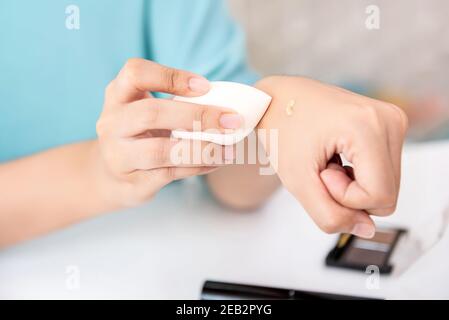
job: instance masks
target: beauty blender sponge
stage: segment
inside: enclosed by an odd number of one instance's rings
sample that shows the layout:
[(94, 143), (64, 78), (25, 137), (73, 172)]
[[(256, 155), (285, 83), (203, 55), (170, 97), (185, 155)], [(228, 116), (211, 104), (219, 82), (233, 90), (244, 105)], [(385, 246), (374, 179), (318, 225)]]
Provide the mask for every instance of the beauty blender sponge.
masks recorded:
[(231, 133), (223, 133), (196, 131), (191, 132), (178, 130), (172, 131), (172, 136), (176, 138), (207, 141), (222, 145), (231, 145), (240, 141), (252, 132), (266, 111), (272, 99), (269, 95), (262, 91), (250, 86), (238, 83), (222, 81), (211, 82), (211, 89), (207, 94), (197, 97), (185, 97), (175, 96), (174, 100), (179, 101), (226, 108), (232, 109), (243, 117), (243, 124), (241, 128), (235, 130)]

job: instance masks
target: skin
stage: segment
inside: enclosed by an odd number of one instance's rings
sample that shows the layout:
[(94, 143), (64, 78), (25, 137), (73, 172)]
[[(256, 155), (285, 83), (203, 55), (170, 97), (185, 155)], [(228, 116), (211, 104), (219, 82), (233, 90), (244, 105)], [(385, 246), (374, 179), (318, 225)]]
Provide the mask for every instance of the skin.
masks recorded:
[[(243, 164), (226, 166), (214, 171), (206, 176), (206, 180), (210, 191), (219, 202), (225, 206), (241, 211), (251, 211), (256, 209), (264, 204), (281, 184), (277, 175), (260, 175), (261, 164), (257, 162), (256, 164)], [(245, 157), (247, 160), (247, 150), (245, 147)], [(247, 143), (246, 140), (242, 143)]]
[[(233, 158), (226, 148), (215, 146), (219, 151), (212, 168), (209, 161), (197, 164), (172, 165), (169, 151), (180, 143), (190, 145), (190, 141), (173, 141), (167, 137), (172, 129), (192, 129), (193, 121), (200, 121), (203, 129), (236, 129), (242, 125), (242, 118), (229, 109), (204, 106), (153, 98), (149, 92), (164, 92), (178, 95), (193, 96), (205, 94), (210, 89), (207, 80), (195, 74), (162, 66), (142, 59), (130, 59), (106, 89), (104, 108), (97, 125), (98, 139), (61, 147), (0, 165), (0, 188), (2, 195), (0, 206), (0, 246), (7, 246), (103, 213), (139, 204), (149, 200), (163, 187), (172, 181), (196, 175), (209, 174), (208, 182), (214, 195), (224, 204), (243, 209), (256, 207), (265, 201), (281, 182), (304, 206), (316, 223), (326, 232), (346, 231), (369, 236), (366, 227), (374, 225), (368, 214), (385, 215), (394, 211), (399, 188), (401, 148), (406, 127), (406, 118), (396, 107), (302, 78), (271, 77), (263, 80), (256, 85), (273, 97), (273, 102), (258, 127), (268, 129), (279, 128), (279, 159), (278, 176), (259, 176), (259, 165), (224, 166)], [(355, 181), (351, 179), (351, 171), (329, 161), (335, 153), (343, 152), (354, 164)], [(285, 116), (285, 105), (291, 98), (302, 102), (290, 117)], [(271, 146), (264, 145), (269, 154)]]
[[(57, 148), (5, 164), (0, 165), (0, 189), (2, 193), (0, 204), (0, 246), (6, 246), (102, 213), (139, 204), (152, 198), (158, 190), (174, 180), (208, 173), (225, 163), (226, 151), (222, 150), (222, 159), (215, 159), (214, 166), (203, 164), (173, 166), (170, 160), (170, 149), (178, 143), (189, 144), (189, 140), (177, 142), (166, 137), (171, 129), (190, 129), (194, 121), (201, 121), (201, 128), (232, 129), (240, 127), (241, 117), (230, 110), (152, 98), (148, 91), (190, 96), (201, 95), (209, 91), (209, 84), (204, 78), (188, 72), (172, 69), (141, 59), (130, 59), (115, 79), (106, 87), (104, 108), (97, 125), (98, 139)], [(224, 147), (216, 146), (220, 150)]]
[[(407, 118), (403, 111), (394, 105), (365, 97), (339, 88), (308, 79), (297, 77), (268, 77), (255, 85), (273, 97), (273, 101), (258, 127), (264, 129), (279, 129), (278, 146), (263, 145), (268, 153), (272, 147), (278, 147), (279, 159), (277, 173), (282, 183), (301, 203), (317, 225), (326, 233), (345, 232), (369, 238), (374, 235), (375, 225), (370, 215), (385, 216), (394, 212), (396, 206), (400, 184), (402, 146), (408, 125)], [(229, 195), (220, 193), (219, 179), (208, 179), (219, 198), (226, 199)], [(212, 174), (233, 177), (239, 169), (229, 167)], [(353, 164), (353, 168), (342, 166), (336, 154), (342, 154)], [(286, 108), (292, 100), (296, 101), (293, 112), (286, 112)], [(234, 183), (233, 191), (236, 196), (239, 192), (238, 183)], [(223, 186), (231, 183), (222, 181)], [(261, 179), (254, 175), (253, 180)]]

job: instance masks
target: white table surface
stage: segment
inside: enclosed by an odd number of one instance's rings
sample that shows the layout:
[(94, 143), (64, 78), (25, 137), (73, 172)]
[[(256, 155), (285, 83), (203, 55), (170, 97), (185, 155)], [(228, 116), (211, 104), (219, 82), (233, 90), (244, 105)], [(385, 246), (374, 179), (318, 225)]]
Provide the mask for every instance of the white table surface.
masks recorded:
[[(316, 228), (298, 203), (285, 190), (281, 190), (260, 210), (250, 213), (238, 213), (219, 207), (194, 179), (168, 186), (153, 201), (142, 207), (103, 216), (0, 252), (0, 299), (24, 298), (41, 299), (49, 298), (64, 299), (118, 298), (131, 299), (198, 299), (203, 281), (207, 279), (224, 281), (376, 297), (401, 298), (449, 298), (449, 238), (448, 234), (431, 250), (400, 276), (381, 277), (379, 289), (370, 289), (366, 287), (367, 275), (360, 272), (329, 268), (324, 265), (324, 258), (335, 242), (336, 236), (324, 234)], [(434, 143), (422, 145), (409, 145), (404, 153), (403, 182), (397, 214), (382, 220), (389, 223), (408, 227), (419, 231), (420, 226), (438, 216), (449, 203), (449, 143)], [(75, 273), (78, 280), (74, 286), (72, 281)]]

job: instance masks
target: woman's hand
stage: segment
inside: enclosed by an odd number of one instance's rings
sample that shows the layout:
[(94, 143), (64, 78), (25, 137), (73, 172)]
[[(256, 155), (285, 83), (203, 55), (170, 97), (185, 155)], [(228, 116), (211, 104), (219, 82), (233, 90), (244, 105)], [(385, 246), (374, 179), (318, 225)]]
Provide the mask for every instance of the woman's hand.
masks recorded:
[[(174, 180), (207, 173), (225, 162), (226, 153), (222, 146), (214, 146), (223, 151), (220, 159), (214, 158), (213, 166), (203, 158), (201, 163), (185, 163), (175, 166), (171, 158), (171, 151), (174, 146), (181, 147), (177, 144), (191, 144), (191, 141), (177, 141), (169, 137), (172, 129), (192, 130), (195, 122), (200, 124), (202, 130), (211, 129), (234, 129), (240, 126), (241, 118), (230, 110), (162, 99), (155, 99), (149, 92), (162, 92), (185, 96), (204, 95), (209, 89), (209, 82), (200, 76), (187, 72), (173, 69), (142, 59), (130, 59), (115, 79), (108, 85), (105, 94), (104, 110), (97, 124), (98, 142), (102, 167), (101, 187), (104, 195), (118, 206), (137, 204), (150, 198), (165, 185)], [(197, 153), (202, 151), (209, 144), (203, 143)]]
[(210, 89), (207, 80), (194, 74), (161, 66), (155, 63), (140, 59), (131, 59), (106, 89), (104, 109), (97, 126), (98, 139), (62, 146), (4, 164), (0, 164), (0, 187), (3, 199), (0, 203), (0, 248), (52, 230), (58, 229), (87, 218), (147, 200), (166, 184), (173, 180), (193, 175), (206, 173), (223, 163), (227, 155), (233, 156), (217, 145), (208, 145), (209, 149), (221, 152), (202, 152), (205, 145), (193, 145), (193, 152), (202, 154), (200, 158), (190, 158), (193, 165), (189, 161), (189, 157), (182, 158), (184, 162), (175, 166), (170, 155), (172, 146), (190, 147), (190, 141), (178, 141), (168, 138), (171, 129), (192, 129), (194, 121), (198, 121), (202, 128), (237, 128), (240, 124), (240, 117), (228, 110), (153, 98), (148, 91), (157, 91), (183, 95), (202, 95)]
[[(277, 172), (283, 184), (301, 203), (319, 227), (327, 233), (346, 232), (369, 238), (374, 235), (375, 227), (370, 215), (384, 216), (394, 212), (399, 191), (401, 167), (401, 153), (407, 126), (407, 118), (402, 110), (393, 105), (361, 96), (351, 92), (304, 78), (294, 77), (270, 77), (260, 81), (256, 86), (265, 91), (273, 97), (273, 103), (260, 123), (259, 128), (279, 130), (279, 137), (277, 145), (265, 145), (267, 152), (271, 153), (277, 148), (279, 158)], [(341, 154), (353, 164), (353, 168), (343, 167), (335, 155)]]

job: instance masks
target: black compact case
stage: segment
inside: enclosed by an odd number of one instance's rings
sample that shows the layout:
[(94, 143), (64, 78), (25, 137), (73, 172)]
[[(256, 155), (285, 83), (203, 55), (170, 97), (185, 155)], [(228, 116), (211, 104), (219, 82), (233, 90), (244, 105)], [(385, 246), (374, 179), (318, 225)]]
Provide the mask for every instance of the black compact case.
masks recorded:
[(399, 240), (406, 230), (402, 229), (388, 228), (378, 228), (375, 235), (372, 239), (364, 239), (353, 235), (345, 234), (341, 234), (335, 247), (328, 254), (325, 261), (327, 266), (357, 270), (365, 272), (369, 266), (377, 266), (381, 274), (388, 274), (392, 272), (393, 267), (390, 263), (391, 256), (397, 245)]

